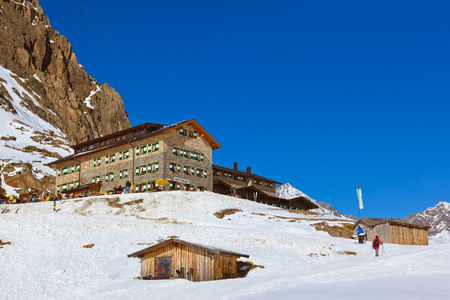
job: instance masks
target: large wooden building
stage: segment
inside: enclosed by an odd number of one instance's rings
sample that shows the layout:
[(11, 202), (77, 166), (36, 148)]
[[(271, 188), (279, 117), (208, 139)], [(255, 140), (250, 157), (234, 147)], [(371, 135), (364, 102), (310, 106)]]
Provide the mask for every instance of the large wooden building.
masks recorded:
[(281, 184), (280, 182), (260, 176), (251, 172), (251, 167), (247, 167), (245, 172), (238, 170), (238, 165), (235, 161), (232, 169), (217, 165), (212, 165), (213, 173), (213, 192), (237, 197), (261, 203), (283, 208), (292, 209), (302, 209), (306, 210), (315, 208), (319, 208), (309, 197), (305, 196), (288, 199), (281, 198), (277, 196), (276, 189), (277, 185)]
[(411, 245), (428, 245), (428, 232), (429, 226), (416, 225), (409, 223), (402, 219), (393, 219), (371, 218), (360, 218), (352, 225), (351, 230), (355, 230), (359, 226), (363, 229), (369, 241), (374, 240), (376, 235), (384, 244), (384, 242), (396, 244)]
[(212, 191), (212, 150), (220, 148), (220, 144), (211, 136), (194, 120), (189, 120), (167, 126), (160, 124), (147, 123), (73, 146), (74, 154), (58, 159), (48, 165), (57, 170), (56, 183), (56, 193), (72, 193), (76, 194), (103, 193), (112, 191), (116, 187), (125, 187), (126, 182), (130, 181), (137, 192), (156, 191), (160, 189), (156, 181), (161, 178), (169, 181), (171, 190), (203, 191), (207, 190)]
[(140, 258), (141, 264), (141, 277), (144, 279), (169, 279), (182, 278), (194, 281), (204, 281), (234, 278), (238, 278), (237, 262), (237, 258), (242, 257), (249, 258), (249, 255), (244, 254), (208, 246), (188, 242), (178, 239), (169, 239), (154, 245), (128, 255), (128, 257)]

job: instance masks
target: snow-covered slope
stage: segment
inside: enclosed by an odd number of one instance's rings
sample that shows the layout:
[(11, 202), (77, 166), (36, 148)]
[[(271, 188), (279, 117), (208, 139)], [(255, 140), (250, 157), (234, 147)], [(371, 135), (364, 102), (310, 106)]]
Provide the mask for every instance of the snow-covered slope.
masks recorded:
[[(18, 195), (17, 188), (8, 185), (8, 181), (7, 177), (12, 177), (18, 172), (24, 168), (13, 163), (28, 163), (32, 165), (32, 171), (36, 178), (41, 179), (47, 175), (54, 175), (54, 170), (44, 165), (57, 157), (69, 155), (70, 151), (65, 136), (61, 131), (32, 112), (28, 108), (30, 101), (34, 105), (40, 107), (39, 101), (39, 96), (30, 89), (27, 85), (27, 81), (19, 77), (15, 74), (0, 66), (0, 89), (1, 93), (0, 102), (0, 118), (2, 121), (2, 126), (0, 126), (0, 172), (7, 165), (9, 165), (9, 169), (3, 172), (0, 182), (0, 188), (4, 189), (7, 195), (11, 194)], [(46, 113), (53, 113), (50, 109), (45, 109)]]
[[(384, 245), (385, 253), (376, 259), (369, 243), (361, 245), (350, 239), (334, 238), (310, 225), (325, 220), (335, 226), (349, 221), (326, 215), (305, 215), (244, 200), (206, 192), (182, 192), (178, 191), (101, 197), (63, 201), (57, 204), (58, 213), (53, 213), (53, 204), (49, 202), (0, 206), (0, 240), (11, 243), (0, 248), (0, 298), (12, 299), (171, 299), (180, 297), (184, 299), (420, 299), (448, 299), (447, 283), (450, 278), (450, 257), (448, 253), (449, 239), (430, 240), (431, 246), (418, 246)], [(217, 247), (250, 255), (249, 261), (264, 267), (252, 270), (246, 278), (204, 282), (192, 282), (185, 280), (135, 280), (140, 271), (139, 260), (126, 256), (169, 236), (176, 236), (183, 240)], [(231, 208), (241, 210), (221, 218), (216, 217), (214, 213)], [(82, 247), (92, 244), (92, 248)]]
[(427, 209), (421, 212), (413, 214), (405, 218), (405, 220), (414, 224), (431, 226), (429, 233), (430, 236), (443, 237), (450, 238), (450, 203), (446, 202), (439, 202), (436, 206)]

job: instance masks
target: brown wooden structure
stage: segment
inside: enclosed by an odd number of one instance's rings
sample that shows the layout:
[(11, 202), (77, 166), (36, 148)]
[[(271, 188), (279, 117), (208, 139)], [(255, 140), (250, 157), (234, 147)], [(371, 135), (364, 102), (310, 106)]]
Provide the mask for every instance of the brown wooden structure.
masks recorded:
[(204, 281), (234, 278), (239, 277), (237, 270), (237, 258), (242, 257), (250, 258), (248, 255), (209, 246), (187, 242), (179, 239), (169, 239), (157, 244), (128, 255), (128, 257), (139, 257), (141, 261), (141, 277), (144, 279), (169, 279), (182, 278), (194, 281)]
[(307, 195), (290, 199), (286, 199), (277, 197), (276, 190), (276, 185), (281, 183), (280, 182), (257, 175), (251, 172), (251, 167), (247, 167), (246, 172), (238, 171), (237, 162), (234, 162), (233, 169), (228, 168), (217, 165), (213, 165), (213, 191), (220, 194), (233, 196), (273, 206), (289, 209), (298, 209), (307, 210), (320, 207), (312, 202)]
[(363, 229), (366, 234), (368, 240), (372, 241), (377, 235), (381, 241), (394, 244), (413, 245), (428, 245), (428, 232), (429, 226), (416, 225), (409, 223), (402, 219), (393, 219), (371, 218), (360, 218), (355, 222), (351, 228), (351, 230), (355, 230), (359, 226)]

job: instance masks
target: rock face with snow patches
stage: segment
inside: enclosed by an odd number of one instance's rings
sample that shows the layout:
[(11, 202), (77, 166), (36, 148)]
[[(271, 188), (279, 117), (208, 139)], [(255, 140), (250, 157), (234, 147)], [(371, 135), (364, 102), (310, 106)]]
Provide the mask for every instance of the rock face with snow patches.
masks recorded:
[(446, 202), (439, 202), (436, 206), (427, 209), (421, 212), (413, 214), (405, 218), (405, 220), (414, 224), (421, 225), (431, 226), (428, 232), (430, 236), (445, 237), (450, 237), (450, 203)]
[(37, 0), (17, 1), (0, 0), (0, 116), (2, 120), (0, 131), (0, 194), (34, 194), (45, 189), (53, 189), (52, 170), (44, 165), (52, 160), (70, 154), (71, 150), (68, 146), (128, 128), (131, 126), (120, 95), (105, 83), (101, 85), (90, 76), (79, 63), (67, 39), (52, 28)]

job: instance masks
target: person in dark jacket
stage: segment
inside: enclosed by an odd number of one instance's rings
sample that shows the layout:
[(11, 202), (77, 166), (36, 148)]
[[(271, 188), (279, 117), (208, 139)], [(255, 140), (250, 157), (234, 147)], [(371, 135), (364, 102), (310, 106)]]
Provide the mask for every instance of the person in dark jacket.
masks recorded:
[(124, 193), (125, 194), (131, 193), (130, 192), (131, 184), (128, 180), (126, 183), (126, 187)]
[(359, 239), (359, 243), (362, 244), (364, 243), (364, 238), (365, 234), (363, 230), (359, 225), (357, 229), (357, 234)]
[(375, 236), (377, 237), (373, 240), (372, 245), (372, 246), (375, 251), (375, 256), (378, 257), (379, 255), (379, 249), (380, 245), (384, 244), (380, 241), (378, 236)]

